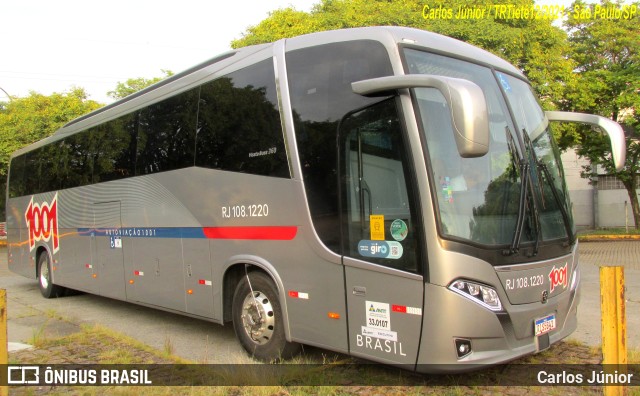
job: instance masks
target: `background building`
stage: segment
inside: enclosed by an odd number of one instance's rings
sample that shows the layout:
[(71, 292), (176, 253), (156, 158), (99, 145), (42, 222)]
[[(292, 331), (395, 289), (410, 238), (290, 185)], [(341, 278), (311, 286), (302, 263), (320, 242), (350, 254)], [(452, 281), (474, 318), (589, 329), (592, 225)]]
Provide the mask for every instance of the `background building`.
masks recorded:
[[(635, 226), (628, 194), (622, 183), (615, 176), (605, 174), (601, 168), (597, 167), (598, 177), (596, 185), (590, 184), (589, 180), (581, 177), (582, 166), (588, 164), (588, 160), (578, 155), (572, 148), (562, 154), (562, 159), (573, 208), (573, 214), (577, 230), (590, 228)], [(636, 192), (640, 195), (640, 189)]]

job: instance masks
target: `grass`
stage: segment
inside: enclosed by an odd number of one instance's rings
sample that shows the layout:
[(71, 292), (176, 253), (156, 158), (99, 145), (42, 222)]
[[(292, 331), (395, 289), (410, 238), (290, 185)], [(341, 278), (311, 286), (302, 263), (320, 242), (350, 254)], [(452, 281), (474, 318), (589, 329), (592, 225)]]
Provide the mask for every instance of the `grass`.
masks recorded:
[(164, 356), (171, 356), (174, 354), (175, 350), (173, 343), (169, 335), (165, 335), (164, 344), (164, 348), (163, 353), (164, 351)]
[[(331, 357), (316, 354), (299, 356), (283, 364), (291, 366), (291, 370), (276, 370), (283, 366), (265, 365), (238, 365), (225, 370), (206, 371), (203, 375), (214, 375), (220, 378), (221, 383), (231, 384), (235, 386), (207, 386), (197, 387), (175, 386), (164, 387), (156, 386), (136, 387), (132, 386), (70, 387), (61, 386), (51, 389), (49, 395), (65, 395), (70, 393), (89, 396), (106, 394), (115, 395), (235, 395), (239, 396), (252, 395), (262, 396), (315, 395), (327, 396), (355, 394), (362, 395), (472, 395), (499, 394), (512, 389), (518, 389), (517, 394), (530, 392), (556, 395), (567, 394), (573, 395), (600, 394), (601, 388), (534, 387), (505, 387), (497, 386), (510, 373), (491, 369), (458, 376), (424, 376), (386, 366), (359, 364), (357, 360), (347, 357)], [(196, 363), (173, 356), (172, 340), (166, 336), (164, 350), (157, 350), (129, 337), (104, 327), (95, 325), (84, 325), (79, 332), (64, 337), (49, 339), (40, 334), (34, 335), (39, 345), (36, 351), (41, 351), (39, 359), (26, 361), (12, 357), (11, 364), (56, 364), (61, 356), (79, 364), (146, 364), (151, 363), (174, 364), (185, 364)], [(588, 354), (597, 361), (601, 353), (599, 348), (590, 348), (576, 341), (569, 341), (559, 344), (542, 353), (526, 357), (516, 362), (523, 364), (543, 364), (554, 363), (577, 364), (582, 363), (574, 356), (567, 356), (570, 350)], [(253, 386), (250, 384), (260, 384), (261, 378), (257, 371), (273, 369), (277, 385), (267, 386)], [(36, 387), (17, 388), (12, 387), (12, 394), (39, 394)], [(629, 350), (629, 364), (640, 364), (640, 350)], [(305, 386), (310, 383), (327, 383), (327, 386)], [(630, 389), (629, 395), (639, 395), (638, 388)], [(307, 364), (319, 364), (310, 369)], [(198, 373), (190, 374), (197, 378)]]
[(579, 236), (589, 236), (614, 235), (618, 236), (627, 235), (640, 235), (640, 230), (632, 227), (625, 229), (625, 227), (620, 227), (616, 228), (602, 228), (591, 230), (586, 230), (577, 232)]
[(38, 329), (34, 329), (31, 337), (28, 342), (31, 346), (32, 345), (37, 348), (42, 348), (46, 343), (47, 339), (45, 333), (45, 331), (46, 323), (41, 325)]
[(640, 363), (640, 350), (628, 350), (628, 364), (632, 364), (639, 365)]

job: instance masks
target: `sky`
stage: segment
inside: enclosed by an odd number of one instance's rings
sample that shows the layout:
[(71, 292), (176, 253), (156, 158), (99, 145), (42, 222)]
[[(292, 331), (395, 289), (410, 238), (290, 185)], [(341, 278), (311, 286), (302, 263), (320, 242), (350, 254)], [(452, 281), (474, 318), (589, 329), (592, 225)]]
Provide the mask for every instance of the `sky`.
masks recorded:
[[(0, 9), (0, 87), (10, 95), (16, 97), (28, 96), (31, 90), (45, 95), (67, 91), (73, 86), (84, 87), (91, 99), (104, 103), (113, 102), (105, 93), (115, 89), (118, 82), (140, 77), (150, 78), (163, 76), (161, 68), (177, 73), (231, 49), (230, 41), (240, 38), (249, 26), (256, 25), (272, 11), (290, 6), (302, 11), (310, 11), (316, 0), (240, 0), (218, 1), (186, 0), (170, 1), (144, 0), (111, 0), (105, 3), (83, 0), (3, 0)], [(0, 101), (7, 101), (7, 94), (0, 89)]]
[[(0, 10), (0, 101), (7, 101), (7, 94), (16, 97), (26, 97), (31, 90), (46, 95), (70, 90), (74, 86), (85, 88), (91, 99), (104, 103), (113, 102), (106, 93), (116, 88), (118, 82), (140, 77), (149, 78), (163, 76), (162, 68), (177, 73), (231, 49), (231, 40), (240, 38), (249, 26), (256, 25), (272, 11), (291, 6), (301, 11), (309, 11), (318, 0), (233, 0), (225, 1), (181, 0), (170, 2), (151, 0), (112, 0), (102, 3), (83, 0), (4, 0)], [(539, 4), (568, 5), (570, 0), (538, 0)]]

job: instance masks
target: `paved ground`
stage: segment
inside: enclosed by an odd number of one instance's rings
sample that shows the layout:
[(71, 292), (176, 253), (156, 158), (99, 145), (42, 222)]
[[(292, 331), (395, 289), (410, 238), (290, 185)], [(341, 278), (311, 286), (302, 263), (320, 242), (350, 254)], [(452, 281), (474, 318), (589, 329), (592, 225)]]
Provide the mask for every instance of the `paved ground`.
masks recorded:
[(633, 241), (617, 241), (595, 242), (584, 242), (580, 243), (579, 248), (580, 259), (582, 263), (601, 266), (615, 265), (618, 266), (624, 266), (626, 270), (640, 270), (640, 239)]
[[(213, 363), (240, 363), (248, 361), (229, 326), (223, 326), (96, 296), (86, 295), (50, 300), (41, 298), (36, 281), (10, 273), (7, 269), (5, 248), (0, 248), (0, 287), (8, 290), (9, 342), (28, 342), (45, 330), (48, 337), (61, 336), (77, 332), (81, 323), (97, 323), (142, 341), (150, 346), (160, 350), (170, 347), (176, 356), (195, 361)], [(579, 309), (579, 319), (578, 330), (570, 337), (592, 346), (599, 346), (601, 342), (600, 300), (599, 293), (599, 265), (620, 265), (625, 266), (627, 310), (628, 346), (640, 350), (640, 303), (640, 241), (620, 242), (595, 242), (581, 243), (579, 250), (582, 269), (582, 299)], [(51, 313), (65, 317), (65, 321), (56, 319)]]
[(628, 348), (640, 349), (640, 241), (610, 241), (608, 242), (584, 242), (579, 245), (580, 262), (582, 267), (582, 276), (581, 281), (582, 298), (578, 311), (578, 329), (570, 338), (575, 339), (593, 346), (601, 346), (601, 325), (599, 283), (599, 266), (623, 266), (625, 270), (627, 326)]

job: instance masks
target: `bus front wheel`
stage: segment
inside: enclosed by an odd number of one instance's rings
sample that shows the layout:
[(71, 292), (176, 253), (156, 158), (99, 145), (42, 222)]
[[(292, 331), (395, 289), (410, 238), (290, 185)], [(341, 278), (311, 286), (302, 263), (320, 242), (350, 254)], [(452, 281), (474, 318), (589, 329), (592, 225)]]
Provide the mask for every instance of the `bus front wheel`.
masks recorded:
[(299, 344), (288, 342), (285, 335), (282, 311), (276, 287), (270, 278), (262, 272), (249, 272), (248, 277), (244, 276), (238, 284), (234, 293), (232, 310), (233, 324), (236, 335), (244, 349), (252, 356), (259, 360), (269, 362), (289, 358), (298, 352), (300, 348)]
[(48, 298), (54, 298), (59, 297), (64, 295), (65, 290), (63, 287), (53, 284), (52, 279), (51, 269), (51, 265), (49, 257), (47, 253), (41, 253), (38, 259), (38, 280), (39, 288), (43, 297)]

